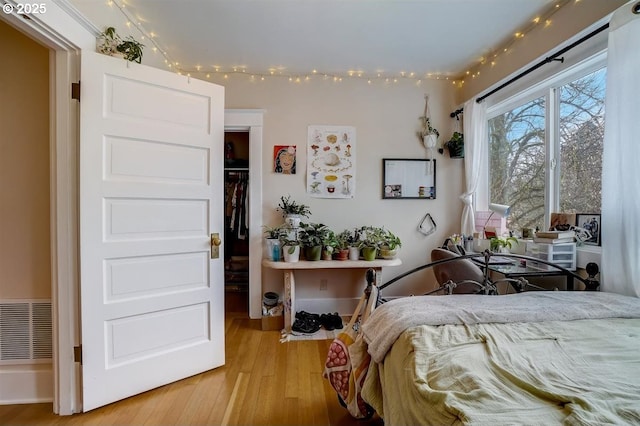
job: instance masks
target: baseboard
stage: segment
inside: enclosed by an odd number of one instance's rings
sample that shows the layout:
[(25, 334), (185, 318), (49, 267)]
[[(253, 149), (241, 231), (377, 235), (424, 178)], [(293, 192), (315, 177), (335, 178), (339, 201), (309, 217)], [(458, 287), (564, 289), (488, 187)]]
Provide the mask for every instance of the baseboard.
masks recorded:
[(51, 364), (26, 364), (22, 365), (10, 365), (0, 366), (0, 405), (51, 402), (53, 401), (53, 392), (54, 388), (52, 368)]

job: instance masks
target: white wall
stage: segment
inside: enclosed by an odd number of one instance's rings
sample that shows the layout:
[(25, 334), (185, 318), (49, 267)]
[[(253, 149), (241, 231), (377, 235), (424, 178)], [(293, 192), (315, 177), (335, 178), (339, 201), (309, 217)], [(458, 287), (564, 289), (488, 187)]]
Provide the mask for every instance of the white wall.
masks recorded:
[(0, 299), (18, 299), (51, 298), (49, 181), (49, 51), (0, 20), (0, 51), (4, 52), (3, 66), (0, 70), (0, 84), (3, 102), (0, 102), (0, 127), (2, 134), (0, 141), (0, 236)]
[[(297, 201), (309, 205), (313, 214), (309, 221), (324, 223), (336, 231), (363, 225), (384, 226), (398, 234), (404, 243), (400, 256), (404, 265), (384, 270), (383, 281), (428, 261), (430, 250), (440, 244), (447, 235), (459, 231), (461, 204), (458, 198), (463, 186), (463, 162), (437, 153), (436, 200), (382, 200), (382, 158), (426, 158), (425, 150), (416, 136), (424, 106), (424, 95), (429, 93), (432, 121), (446, 139), (451, 135), (454, 123), (448, 114), (455, 108), (454, 101), (455, 90), (449, 81), (425, 80), (418, 86), (415, 81), (402, 81), (386, 85), (380, 81), (369, 85), (366, 80), (344, 80), (339, 83), (318, 78), (309, 82), (297, 83), (276, 76), (262, 81), (251, 81), (250, 76), (232, 75), (228, 79), (210, 80), (226, 87), (225, 108), (262, 108), (266, 110), (264, 121), (263, 190), (263, 224), (276, 225), (283, 221), (276, 209), (280, 196), (289, 194)], [(356, 127), (357, 160), (356, 195), (354, 199), (321, 199), (309, 197), (305, 191), (306, 151), (305, 152), (308, 125), (347, 125)], [(330, 273), (326, 272), (297, 274), (298, 292), (299, 297), (359, 296), (360, 286), (344, 286), (341, 280), (360, 281), (363, 274)], [(297, 144), (297, 175), (283, 175), (272, 172), (271, 157), (274, 145)], [(263, 290), (282, 291), (282, 272), (263, 269)], [(428, 211), (439, 226), (436, 233), (426, 237), (417, 231), (418, 223)], [(406, 294), (418, 291), (424, 283), (390, 287), (385, 294)], [(329, 279), (328, 292), (319, 292), (320, 279)]]
[[(507, 53), (499, 52), (494, 65), (488, 60), (486, 64), (470, 67), (470, 75), (478, 74), (474, 77), (467, 77), (462, 88), (458, 93), (457, 100), (461, 103), (473, 97), (480, 95), (499, 83), (515, 75), (526, 67), (542, 60), (548, 55), (557, 51), (561, 45), (591, 25), (608, 16), (619, 7), (627, 2), (627, 0), (582, 0), (568, 3), (551, 16), (549, 26), (542, 22), (528, 33), (525, 37), (514, 42)], [(577, 49), (566, 54), (567, 63), (563, 64), (556, 62), (543, 66), (539, 72), (552, 73), (567, 67), (573, 55), (581, 49)]]

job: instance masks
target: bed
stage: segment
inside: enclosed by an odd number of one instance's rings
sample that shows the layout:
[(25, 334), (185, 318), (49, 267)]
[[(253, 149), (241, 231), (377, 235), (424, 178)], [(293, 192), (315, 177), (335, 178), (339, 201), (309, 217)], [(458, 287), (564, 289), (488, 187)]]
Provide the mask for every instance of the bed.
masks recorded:
[(362, 397), (384, 420), (386, 425), (511, 424), (553, 425), (640, 424), (640, 299), (603, 292), (526, 291), (507, 295), (468, 294), (430, 295), (399, 298), (380, 305), (362, 326), (362, 333), (372, 360), (362, 390)]

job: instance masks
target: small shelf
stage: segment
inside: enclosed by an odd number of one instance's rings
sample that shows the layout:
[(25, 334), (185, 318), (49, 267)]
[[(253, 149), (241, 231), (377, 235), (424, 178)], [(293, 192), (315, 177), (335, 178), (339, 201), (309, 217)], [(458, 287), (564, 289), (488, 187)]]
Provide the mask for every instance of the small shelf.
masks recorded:
[(347, 260), (343, 261), (335, 260), (329, 260), (307, 261), (302, 260), (297, 262), (287, 262), (273, 261), (266, 259), (262, 259), (262, 265), (269, 268), (274, 269), (290, 270), (295, 269), (358, 269), (377, 268), (391, 266), (398, 266), (402, 264), (401, 259), (398, 258), (394, 259), (377, 259), (372, 261), (358, 260)]

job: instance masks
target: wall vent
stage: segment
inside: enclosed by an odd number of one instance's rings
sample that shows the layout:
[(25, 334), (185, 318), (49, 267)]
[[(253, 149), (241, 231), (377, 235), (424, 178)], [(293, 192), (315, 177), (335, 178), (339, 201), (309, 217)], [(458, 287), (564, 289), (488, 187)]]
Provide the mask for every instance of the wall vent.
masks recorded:
[(51, 300), (17, 300), (15, 301), (0, 301), (0, 364), (21, 364), (27, 361), (46, 361), (52, 359), (52, 327)]

